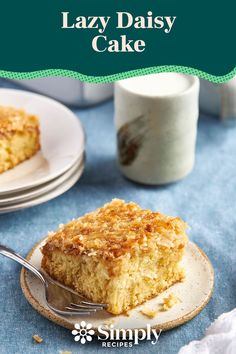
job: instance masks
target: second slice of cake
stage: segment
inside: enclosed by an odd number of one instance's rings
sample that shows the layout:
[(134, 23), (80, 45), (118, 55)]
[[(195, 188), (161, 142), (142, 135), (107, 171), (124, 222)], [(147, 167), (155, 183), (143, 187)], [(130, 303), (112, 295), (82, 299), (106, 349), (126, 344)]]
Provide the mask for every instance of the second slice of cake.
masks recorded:
[(40, 140), (39, 121), (37, 116), (30, 114), (26, 113), (24, 110), (6, 106), (0, 106), (0, 173), (1, 173), (10, 169), (33, 156), (40, 148)]
[(186, 225), (180, 218), (166, 216), (160, 213), (141, 209), (136, 203), (126, 203), (120, 199), (115, 199), (101, 208), (67, 224), (60, 227), (58, 231), (50, 235), (42, 250), (43, 255), (42, 267), (51, 277), (72, 288), (94, 302), (106, 303), (111, 314), (121, 314), (151, 298), (157, 295), (172, 285), (184, 278), (184, 271), (180, 264), (188, 238), (185, 233)]

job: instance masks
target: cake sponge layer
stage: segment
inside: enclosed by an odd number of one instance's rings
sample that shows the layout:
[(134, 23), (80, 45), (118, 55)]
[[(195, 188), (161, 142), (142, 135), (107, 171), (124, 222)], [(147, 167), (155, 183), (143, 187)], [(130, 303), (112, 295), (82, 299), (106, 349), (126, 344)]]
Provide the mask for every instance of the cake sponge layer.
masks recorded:
[(134, 203), (127, 203), (116, 199), (103, 207), (76, 220), (66, 225), (62, 225), (57, 232), (50, 235), (48, 241), (42, 249), (43, 254), (42, 267), (51, 277), (74, 289), (92, 301), (108, 304), (108, 311), (114, 314), (121, 314), (138, 305), (150, 298), (159, 294), (173, 284), (184, 279), (184, 272), (180, 265), (187, 240), (185, 232), (186, 224), (180, 219), (142, 209)]

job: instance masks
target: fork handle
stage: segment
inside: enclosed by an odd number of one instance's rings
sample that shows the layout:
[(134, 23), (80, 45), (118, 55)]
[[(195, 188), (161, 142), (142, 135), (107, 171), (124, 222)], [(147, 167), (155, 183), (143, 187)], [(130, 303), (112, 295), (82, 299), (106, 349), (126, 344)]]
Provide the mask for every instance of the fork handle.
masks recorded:
[(40, 279), (43, 284), (46, 284), (45, 280), (43, 276), (39, 270), (31, 264), (25, 259), (19, 255), (13, 250), (5, 246), (0, 244), (0, 254), (9, 258), (19, 263), (24, 267), (31, 271), (33, 273)]

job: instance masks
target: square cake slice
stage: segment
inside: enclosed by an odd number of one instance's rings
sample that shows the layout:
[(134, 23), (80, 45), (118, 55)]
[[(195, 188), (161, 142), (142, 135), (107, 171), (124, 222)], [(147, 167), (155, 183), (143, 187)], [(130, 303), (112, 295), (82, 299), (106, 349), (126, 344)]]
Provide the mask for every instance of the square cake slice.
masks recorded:
[(12, 168), (27, 159), (33, 156), (40, 148), (40, 142), (39, 121), (36, 116), (31, 114), (27, 114), (24, 110), (18, 109), (11, 107), (0, 106), (0, 173)]
[(101, 208), (60, 227), (58, 231), (49, 235), (46, 243), (42, 248), (43, 257), (42, 262), (42, 268), (53, 278), (67, 286), (72, 288), (94, 302), (107, 303), (109, 313), (116, 314), (126, 313), (130, 309), (157, 295), (172, 285), (184, 278), (184, 271), (180, 264), (188, 238), (185, 233), (186, 225), (181, 219), (164, 215), (160, 213), (142, 209), (135, 203), (126, 203), (120, 199), (115, 199)]

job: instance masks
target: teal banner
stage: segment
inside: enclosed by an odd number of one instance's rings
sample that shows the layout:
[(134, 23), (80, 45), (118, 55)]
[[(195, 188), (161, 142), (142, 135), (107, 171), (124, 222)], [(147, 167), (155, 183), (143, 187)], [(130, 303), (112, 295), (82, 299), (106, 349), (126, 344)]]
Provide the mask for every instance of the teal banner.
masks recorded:
[(109, 77), (114, 79), (114, 75), (124, 77), (126, 73), (142, 74), (143, 70), (155, 72), (172, 70), (196, 73), (204, 73), (204, 77), (215, 80), (218, 76), (226, 79), (233, 75), (236, 62), (235, 39), (235, 3), (231, 0), (220, 1), (206, 0), (191, 1), (187, 0), (162, 0), (130, 1), (118, 0), (114, 1), (68, 0), (47, 1), (43, 0), (28, 1), (5, 0), (1, 2), (0, 21), (1, 50), (0, 63), (1, 76), (15, 76), (11, 73), (24, 73), (20, 78), (32, 77), (30, 73), (44, 70), (44, 75), (57, 75), (76, 76), (72, 72), (84, 77)]

